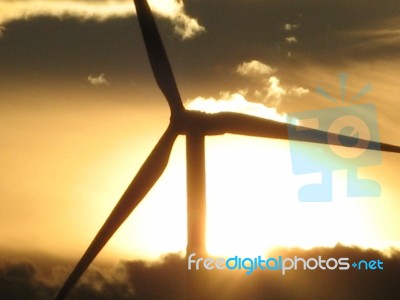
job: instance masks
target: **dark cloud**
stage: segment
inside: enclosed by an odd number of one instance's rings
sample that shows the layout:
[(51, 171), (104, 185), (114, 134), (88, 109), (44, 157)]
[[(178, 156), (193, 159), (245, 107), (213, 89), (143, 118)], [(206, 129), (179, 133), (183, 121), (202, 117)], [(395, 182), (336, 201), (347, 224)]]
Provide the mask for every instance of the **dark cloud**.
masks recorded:
[(55, 76), (62, 80), (70, 78), (86, 78), (87, 74), (102, 73), (104, 69), (116, 76), (129, 70), (134, 71), (135, 57), (139, 56), (136, 49), (141, 41), (138, 34), (135, 19), (113, 20), (102, 23), (91, 21), (81, 21), (74, 19), (60, 20), (53, 18), (43, 17), (24, 22), (13, 22), (8, 25), (9, 35), (5, 36), (0, 44), (0, 59), (2, 67), (1, 75), (14, 76), (25, 76), (31, 79), (40, 78), (46, 79)]
[[(379, 51), (370, 51), (366, 49), (355, 49), (351, 47), (361, 42), (358, 38), (346, 35), (346, 32), (356, 30), (373, 30), (400, 14), (400, 3), (395, 0), (388, 0), (383, 3), (372, 0), (332, 1), (305, 0), (300, 1), (225, 1), (220, 2), (188, 1), (187, 9), (197, 16), (206, 25), (208, 37), (201, 37), (207, 40), (206, 44), (214, 48), (215, 56), (223, 60), (225, 54), (229, 52), (229, 58), (249, 55), (261, 60), (266, 59), (270, 62), (284, 59), (288, 51), (294, 51), (298, 56), (314, 59), (327, 63), (332, 63), (332, 55), (336, 60), (345, 60), (349, 58), (372, 58), (380, 57), (385, 51), (398, 50), (400, 45), (381, 45)], [(298, 41), (295, 45), (285, 45), (286, 37), (295, 36)], [(285, 29), (286, 24), (295, 24), (299, 26), (289, 32)]]
[(35, 266), (28, 262), (20, 262), (22, 263), (7, 264), (0, 269), (0, 298), (10, 300), (50, 299), (55, 292), (55, 288), (45, 283), (39, 279), (38, 271)]
[(6, 29), (6, 27), (0, 25), (0, 39), (4, 36)]
[[(250, 275), (245, 275), (245, 270), (231, 271), (205, 271), (196, 273), (199, 286), (194, 287), (198, 293), (192, 299), (332, 299), (397, 299), (400, 295), (400, 284), (398, 280), (398, 273), (400, 269), (400, 253), (396, 252), (388, 257), (377, 251), (346, 247), (338, 245), (334, 248), (315, 248), (311, 250), (291, 249), (280, 249), (268, 256), (275, 257), (281, 255), (285, 258), (297, 256), (307, 259), (320, 256), (324, 258), (335, 257), (348, 257), (350, 262), (362, 260), (379, 260), (383, 261), (384, 270), (357, 270), (351, 267), (348, 271), (338, 270), (308, 270), (288, 271), (284, 277), (279, 271), (264, 271), (256, 270)], [(148, 263), (141, 261), (121, 262), (111, 270), (101, 270), (92, 267), (73, 290), (67, 299), (75, 300), (92, 299), (185, 299), (185, 287), (187, 262), (179, 256), (170, 254), (161, 261), (156, 263)], [(46, 300), (52, 298), (61, 284), (54, 282), (54, 276), (64, 281), (67, 272), (63, 271), (63, 276), (55, 275), (56, 269), (60, 273), (59, 267), (53, 268), (53, 273), (45, 276), (35, 267), (31, 263), (21, 262), (2, 266), (0, 273), (0, 298), (9, 300), (14, 299)]]
[[(237, 79), (230, 73), (240, 63), (254, 58), (273, 66), (300, 63), (304, 60), (313, 60), (328, 64), (338, 64), (349, 59), (361, 60), (399, 55), (399, 42), (381, 42), (373, 33), (379, 30), (392, 29), (389, 39), (397, 32), (394, 20), (400, 12), (400, 2), (396, 0), (387, 0), (383, 3), (371, 0), (331, 1), (304, 0), (300, 1), (233, 1), (223, 0), (218, 2), (212, 1), (186, 1), (187, 12), (198, 19), (206, 28), (207, 32), (187, 41), (183, 41), (174, 34), (172, 25), (168, 20), (158, 19), (159, 26), (175, 71), (180, 82), (184, 89), (188, 81), (196, 82), (202, 79), (203, 87), (217, 78), (224, 84), (223, 75), (229, 83)], [(0, 40), (0, 63), (2, 67), (0, 76), (25, 75), (31, 78), (86, 78), (87, 74), (106, 73), (113, 82), (118, 82), (129, 77), (138, 79), (145, 74), (149, 80), (149, 69), (136, 19), (134, 16), (128, 18), (112, 19), (103, 22), (89, 21), (82, 21), (72, 18), (60, 19), (44, 17), (9, 23), (7, 27), (7, 34)], [(286, 30), (288, 24), (295, 24), (290, 31)], [(288, 38), (299, 42), (288, 43)]]
[(186, 279), (185, 275), (186, 263), (183, 259), (176, 255), (170, 255), (165, 257), (162, 263), (150, 264), (150, 265), (140, 261), (127, 262), (123, 263), (127, 273), (127, 280), (132, 283), (135, 290), (135, 299), (184, 299), (185, 294), (184, 285)]
[[(0, 299), (5, 300), (49, 300), (54, 298), (60, 286), (60, 279), (64, 280), (67, 273), (64, 267), (54, 266), (49, 274), (45, 275), (33, 264), (29, 262), (20, 262), (18, 263), (9, 263), (0, 268)], [(107, 270), (100, 271), (95, 268), (91, 268), (83, 277), (80, 283), (70, 294), (68, 299), (73, 300), (88, 299), (101, 300), (132, 299), (133, 295), (132, 285), (122, 280), (125, 278), (121, 273), (123, 270), (114, 269), (111, 273)], [(59, 280), (55, 283), (55, 279)]]

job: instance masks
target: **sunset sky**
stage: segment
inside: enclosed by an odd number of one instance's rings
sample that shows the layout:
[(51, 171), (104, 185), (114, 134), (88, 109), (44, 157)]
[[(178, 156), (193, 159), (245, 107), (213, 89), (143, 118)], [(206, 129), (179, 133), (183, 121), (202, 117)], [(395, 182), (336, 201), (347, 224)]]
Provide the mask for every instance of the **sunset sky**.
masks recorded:
[[(32, 261), (78, 260), (168, 125), (169, 109), (153, 78), (136, 18), (132, 1), (0, 1), (0, 228), (0, 252), (5, 259), (28, 259)], [(253, 0), (183, 1), (150, 1), (185, 105), (191, 109), (232, 110), (284, 121), (289, 113), (317, 109), (326, 109), (341, 105), (374, 103), (377, 110), (380, 141), (400, 145), (399, 125), (400, 65), (400, 4), (398, 0), (302, 1)], [(296, 196), (300, 186), (319, 180), (318, 174), (293, 175), (288, 142), (227, 135), (206, 139), (207, 161), (208, 250), (212, 255), (262, 254), (276, 246), (300, 247), (333, 246), (339, 243), (382, 250), (400, 247), (400, 190), (398, 186), (400, 163), (399, 154), (382, 153), (382, 165), (359, 168), (360, 177), (373, 179), (381, 183), (381, 198), (347, 198), (346, 193), (346, 170), (333, 172), (334, 195), (331, 203), (301, 203)], [(116, 262), (121, 259), (155, 259), (167, 252), (184, 253), (186, 245), (186, 206), (185, 139), (180, 136), (174, 146), (169, 165), (160, 180), (99, 255), (98, 261)], [(332, 103), (314, 91), (322, 86), (333, 98), (340, 99), (339, 73), (348, 74), (345, 103)], [(352, 104), (349, 100), (369, 82), (374, 89)]]

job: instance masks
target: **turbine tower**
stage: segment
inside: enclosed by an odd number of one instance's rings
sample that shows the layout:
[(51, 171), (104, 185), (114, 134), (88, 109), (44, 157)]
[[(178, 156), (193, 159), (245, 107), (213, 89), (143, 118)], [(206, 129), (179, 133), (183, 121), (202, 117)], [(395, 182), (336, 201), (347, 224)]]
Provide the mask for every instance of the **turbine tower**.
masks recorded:
[[(201, 255), (206, 253), (205, 244), (205, 224), (206, 214), (205, 155), (204, 142), (205, 136), (214, 135), (220, 135), (228, 133), (277, 139), (289, 139), (288, 129), (307, 130), (308, 134), (301, 135), (296, 140), (306, 142), (327, 144), (328, 142), (341, 146), (339, 140), (345, 140), (350, 144), (355, 144), (359, 139), (302, 127), (237, 113), (225, 112), (214, 114), (186, 110), (183, 106), (173, 73), (153, 16), (146, 0), (134, 0), (138, 19), (153, 73), (157, 83), (168, 103), (171, 111), (170, 122), (166, 130), (107, 219), (55, 298), (57, 300), (64, 299), (91, 263), (116, 231), (145, 196), (162, 174), (167, 165), (174, 142), (178, 135), (186, 135), (187, 177), (187, 217), (188, 235), (187, 254), (194, 253)], [(400, 153), (400, 147), (371, 141), (363, 141), (362, 145), (367, 145), (368, 149)]]

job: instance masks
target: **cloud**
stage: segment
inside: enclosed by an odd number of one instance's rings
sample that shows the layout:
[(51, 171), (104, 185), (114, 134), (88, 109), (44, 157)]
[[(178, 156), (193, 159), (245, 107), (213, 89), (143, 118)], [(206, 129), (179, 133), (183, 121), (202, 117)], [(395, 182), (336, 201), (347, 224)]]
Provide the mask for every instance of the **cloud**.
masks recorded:
[(288, 95), (289, 96), (294, 96), (299, 97), (310, 92), (306, 88), (294, 86), (287, 86), (285, 87), (281, 85), (279, 77), (273, 76), (267, 80), (265, 81), (265, 85), (264, 90), (266, 90), (266, 95), (264, 99), (265, 102), (274, 103), (275, 105), (279, 105), (283, 98)]
[(308, 94), (309, 92), (309, 90), (305, 88), (301, 87), (292, 87), (289, 89), (289, 93), (290, 95), (301, 96), (305, 94)]
[[(281, 275), (281, 270), (274, 271), (257, 269), (249, 275), (245, 274), (247, 270), (219, 270), (202, 272), (196, 271), (198, 281), (200, 285), (198, 299), (265, 299), (265, 295), (272, 299), (292, 299), (300, 296), (305, 299), (395, 299), (400, 293), (400, 286), (398, 282), (398, 273), (400, 269), (400, 252), (394, 250), (389, 257), (376, 250), (364, 250), (354, 247), (346, 247), (338, 245), (333, 248), (315, 248), (308, 250), (293, 248), (289, 249), (285, 248), (277, 249), (267, 255), (259, 254), (264, 257), (278, 257), (289, 258), (300, 257), (305, 259), (321, 257), (323, 259), (345, 257), (351, 263), (361, 261), (380, 260), (383, 264), (383, 270), (358, 270), (352, 267), (347, 270), (306, 270), (302, 269), (287, 271), (285, 276)], [(84, 275), (68, 297), (72, 300), (85, 299), (101, 300), (116, 299), (184, 299), (187, 267), (187, 260), (178, 255), (170, 254), (154, 264), (138, 260), (134, 261), (123, 261), (111, 269), (99, 269), (92, 266)], [(43, 272), (29, 262), (7, 263), (0, 268), (0, 299), (39, 300), (52, 299), (62, 284), (65, 278), (56, 283), (51, 283), (55, 268), (50, 272)]]
[(105, 77), (104, 73), (101, 73), (100, 75), (96, 77), (91, 75), (89, 75), (87, 79), (90, 83), (91, 84), (95, 86), (106, 85), (110, 85), (106, 78)]
[[(61, 18), (66, 17), (75, 17), (81, 19), (90, 19), (102, 21), (112, 18), (122, 18), (130, 16), (136, 12), (132, 1), (126, 0), (97, 1), (81, 0), (45, 1), (47, 0), (9, 0), (0, 2), (0, 24), (5, 24), (12, 21), (21, 20), (26, 20), (34, 17), (43, 16), (49, 16)], [(148, 2), (156, 14), (168, 19), (174, 24), (175, 32), (180, 35), (183, 39), (190, 38), (206, 29), (199, 24), (197, 20), (187, 15), (184, 10), (184, 5), (182, 1), (170, 0), (161, 1), (153, 0)]]
[[(253, 92), (253, 94), (258, 100), (268, 104), (269, 106), (278, 107), (285, 96), (299, 97), (310, 92), (306, 88), (295, 86), (284, 86), (280, 83), (280, 79), (276, 76), (264, 76), (277, 72), (277, 69), (272, 67), (257, 60), (252, 60), (250, 61), (246, 61), (238, 65), (236, 69), (237, 73), (244, 76), (250, 76), (254, 77), (259, 78), (261, 87)], [(292, 38), (296, 39), (295, 37)]]
[(0, 268), (0, 299), (32, 299), (36, 300), (43, 299), (51, 299), (56, 290), (54, 287), (46, 283), (40, 278), (38, 270), (34, 265), (29, 262), (21, 262), (17, 263), (8, 263)]
[(287, 31), (292, 31), (300, 27), (299, 26), (298, 24), (292, 24), (288, 23), (284, 25), (284, 29)]
[[(208, 51), (220, 59), (219, 64), (223, 61), (231, 62), (226, 54), (226, 49), (230, 49), (237, 54), (248, 53), (262, 61), (267, 59), (270, 65), (276, 65), (281, 62), (287, 63), (287, 47), (296, 45), (296, 49), (289, 49), (292, 53), (292, 60), (298, 62), (317, 62), (330, 67), (334, 65), (344, 69), (348, 60), (370, 62), (369, 58), (386, 59), (398, 57), (400, 53), (398, 46), (385, 44), (380, 48), (368, 49), (352, 48), (356, 43), (366, 41), (354, 36), (344, 35), (348, 32), (358, 30), (373, 30), (386, 20), (393, 17), (397, 18), (400, 7), (400, 0), (385, 0), (385, 6), (374, 0), (364, 0), (361, 6), (359, 1), (338, 0), (334, 2), (326, 1), (237, 1), (222, 0), (215, 3), (208, 2), (206, 6), (200, 1), (190, 1), (190, 7), (194, 14), (201, 15), (201, 19), (210, 29), (202, 42), (211, 46), (216, 41), (225, 47), (201, 47), (201, 51)], [(292, 35), (296, 36), (299, 44), (287, 44), (284, 38)], [(235, 35), (223, 34), (228, 29)], [(224, 21), (220, 19), (225, 16)], [(379, 46), (379, 42), (374, 45)], [(214, 13), (206, 13), (210, 11)]]
[(265, 75), (268, 75), (274, 72), (276, 70), (271, 67), (257, 60), (250, 60), (252, 61), (244, 62), (236, 67), (236, 72), (244, 76)]
[(174, 28), (176, 33), (182, 37), (182, 39), (188, 39), (193, 37), (198, 33), (202, 32), (206, 29), (203, 26), (199, 25), (198, 21), (182, 13), (175, 16), (173, 20), (174, 22)]
[(285, 86), (281, 84), (281, 80), (276, 76), (272, 76), (266, 80), (263, 80), (264, 85), (263, 89), (264, 93), (258, 90), (257, 89), (256, 94), (263, 102), (273, 106), (278, 107), (284, 99), (288, 98), (299, 97), (309, 93), (309, 90), (305, 88), (297, 86)]
[(275, 101), (281, 101), (282, 97), (287, 94), (287, 91), (280, 85), (280, 81), (277, 77), (273, 76), (268, 79), (268, 82), (265, 88), (267, 91), (267, 96), (266, 94), (267, 99), (269, 99)]
[(296, 37), (295, 36), (292, 36), (284, 38), (286, 39), (287, 43), (291, 44), (294, 43), (298, 43), (298, 41)]
[(121, 266), (125, 269), (127, 281), (132, 283), (137, 299), (185, 299), (186, 267), (187, 269), (186, 261), (180, 256), (175, 254), (171, 254), (166, 256), (159, 262), (149, 264), (142, 261), (130, 261), (122, 263)]
[[(37, 300), (44, 300), (53, 299), (61, 285), (69, 274), (69, 270), (60, 265), (55, 266), (45, 272), (30, 262), (26, 261), (22, 262), (9, 262), (0, 267), (0, 299)], [(68, 299), (75, 300), (85, 299), (102, 300), (110, 300), (119, 299), (124, 300), (132, 299), (135, 293), (133, 287), (127, 279), (125, 266), (118, 265), (111, 270), (102, 270), (92, 267), (86, 272), (77, 285), (71, 292)]]
[(284, 122), (286, 121), (286, 115), (277, 112), (276, 108), (269, 107), (261, 103), (257, 103), (248, 101), (245, 97), (243, 91), (239, 92), (233, 93), (226, 92), (222, 93), (218, 99), (211, 97), (210, 98), (198, 97), (194, 99), (188, 101), (186, 105), (187, 109), (192, 110), (197, 110), (209, 113), (226, 112), (234, 112), (247, 114), (268, 119)]
[(369, 49), (367, 50), (391, 47), (400, 48), (400, 17), (396, 17), (389, 20), (386, 20), (374, 28), (366, 30), (355, 30), (343, 33), (343, 35), (362, 40), (356, 44), (356, 48)]
[(4, 37), (4, 32), (5, 34), (6, 28), (5, 27), (0, 25), (0, 38)]

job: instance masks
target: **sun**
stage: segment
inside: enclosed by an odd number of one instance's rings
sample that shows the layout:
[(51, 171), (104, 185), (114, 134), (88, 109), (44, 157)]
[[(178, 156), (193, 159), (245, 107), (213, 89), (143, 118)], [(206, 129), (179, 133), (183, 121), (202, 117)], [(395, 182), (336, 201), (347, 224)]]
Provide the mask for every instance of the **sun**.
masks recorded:
[(334, 184), (335, 190), (334, 201), (325, 203), (307, 203), (298, 201), (298, 188), (307, 183), (318, 182), (321, 178), (316, 174), (301, 176), (294, 175), (291, 168), (288, 142), (246, 137), (228, 136), (223, 138), (216, 138), (208, 144), (207, 185), (207, 223), (207, 244), (209, 252), (216, 255), (262, 255), (275, 247), (298, 247), (309, 248), (317, 246), (333, 246), (337, 243), (364, 244), (373, 236), (374, 230), (368, 222), (360, 201), (349, 201), (345, 195), (345, 175), (337, 171), (334, 175)]
[(209, 253), (217, 255), (231, 255), (264, 253), (272, 244), (266, 227), (278, 212), (276, 207), (279, 203), (281, 197), (278, 193), (282, 190), (291, 193), (285, 188), (287, 179), (283, 174), (288, 167), (286, 156), (290, 154), (285, 152), (285, 143), (271, 140), (236, 136), (227, 136), (222, 138), (210, 138), (207, 144), (207, 245)]
[[(337, 243), (367, 245), (376, 235), (374, 227), (368, 220), (368, 214), (363, 207), (364, 200), (352, 200), (346, 199), (345, 173), (334, 172), (334, 201), (326, 203), (305, 203), (298, 200), (298, 190), (303, 184), (320, 181), (318, 174), (299, 176), (293, 174), (290, 163), (290, 155), (288, 142), (275, 140), (229, 135), (219, 137), (206, 137), (207, 208), (207, 251), (212, 256), (229, 256), (233, 255), (250, 256), (263, 255), (275, 247), (296, 247), (309, 248), (319, 246), (333, 246)], [(179, 138), (174, 146), (170, 160), (170, 164), (159, 181), (110, 242), (113, 248), (124, 258), (140, 257), (153, 260), (166, 253), (180, 253), (184, 255), (187, 243), (186, 204), (185, 138)]]

